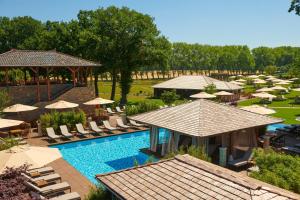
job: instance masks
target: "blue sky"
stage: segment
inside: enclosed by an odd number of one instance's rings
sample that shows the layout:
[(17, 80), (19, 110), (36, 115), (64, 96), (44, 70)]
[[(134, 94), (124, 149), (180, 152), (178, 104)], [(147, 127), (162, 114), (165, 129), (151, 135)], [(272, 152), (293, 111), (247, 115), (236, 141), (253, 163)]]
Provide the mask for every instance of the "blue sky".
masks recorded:
[(219, 45), (246, 44), (253, 48), (259, 46), (280, 46), (285, 45), (300, 46), (300, 16), (287, 12), (290, 2), (289, 0), (189, 0), (0, 0), (0, 16), (6, 16), (11, 17), (28, 15), (43, 21), (49, 20), (62, 21), (67, 21), (71, 19), (75, 19), (79, 10), (89, 10), (114, 5), (119, 7), (125, 6), (153, 16), (158, 27), (164, 35), (174, 42), (184, 41), (182, 42)]

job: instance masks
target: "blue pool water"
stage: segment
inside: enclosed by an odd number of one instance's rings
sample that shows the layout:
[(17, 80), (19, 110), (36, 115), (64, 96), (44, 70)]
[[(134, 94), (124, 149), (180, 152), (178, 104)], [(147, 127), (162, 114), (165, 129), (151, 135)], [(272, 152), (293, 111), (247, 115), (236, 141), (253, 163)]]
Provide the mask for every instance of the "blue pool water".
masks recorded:
[[(139, 150), (150, 146), (150, 142), (149, 131), (142, 131), (138, 132), (120, 135), (112, 136), (101, 138), (70, 143), (51, 146), (51, 147), (58, 148), (62, 154), (63, 158), (75, 168), (92, 182), (97, 183), (95, 176), (97, 174), (107, 173), (135, 166), (134, 165), (134, 161), (137, 160), (139, 164), (144, 164), (150, 157)], [(162, 129), (160, 131), (160, 142), (162, 142), (163, 137), (166, 131)]]
[(275, 124), (267, 126), (267, 131), (274, 131), (278, 128), (282, 128), (288, 125), (280, 123), (279, 124)]

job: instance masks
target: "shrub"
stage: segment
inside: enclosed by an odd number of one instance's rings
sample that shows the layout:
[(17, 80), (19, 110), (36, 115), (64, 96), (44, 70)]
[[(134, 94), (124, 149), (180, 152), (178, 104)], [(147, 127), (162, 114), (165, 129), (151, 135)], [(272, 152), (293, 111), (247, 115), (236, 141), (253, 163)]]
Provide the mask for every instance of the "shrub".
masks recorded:
[(99, 186), (95, 187), (97, 188), (93, 187), (91, 188), (89, 192), (85, 198), (85, 200), (104, 200), (111, 199), (109, 193), (104, 189)]
[(162, 93), (160, 99), (161, 97), (161, 99), (164, 103), (165, 104), (170, 105), (174, 103), (175, 101), (179, 99), (179, 95), (177, 95), (175, 90), (171, 90), (173, 91), (165, 91)]
[(257, 172), (253, 172), (249, 175), (252, 177), (271, 184), (300, 194), (300, 157), (296, 156), (287, 155), (282, 153), (277, 153), (270, 149), (266, 150), (260, 149), (256, 149), (258, 150), (254, 150), (254, 159), (256, 163), (260, 170)]
[(185, 149), (184, 146), (180, 146), (179, 150), (176, 152), (171, 152), (166, 155), (165, 155), (163, 159), (167, 159), (175, 157), (177, 155), (189, 154), (189, 155), (202, 160), (206, 161), (211, 162), (211, 158), (207, 155), (204, 148), (196, 147), (193, 145)]
[(0, 151), (11, 148), (12, 147), (18, 145), (18, 140), (17, 140), (14, 138), (4, 138), (0, 139), (3, 141), (0, 143)]
[(75, 129), (75, 124), (78, 123), (82, 123), (84, 126), (86, 123), (86, 117), (85, 113), (81, 110), (80, 110), (76, 112), (75, 111), (61, 112), (54, 111), (50, 113), (46, 113), (40, 116), (40, 120), (43, 131), (45, 131), (47, 127), (54, 127), (52, 128), (56, 131), (58, 130), (60, 125), (67, 125), (69, 128), (74, 129)]
[(298, 96), (297, 95), (294, 99), (294, 104), (300, 104), (300, 97)]
[(212, 94), (216, 92), (217, 90), (216, 85), (212, 84), (207, 85), (204, 89), (204, 91), (210, 94)]
[(127, 106), (126, 109), (126, 113), (128, 116), (137, 114), (146, 112), (158, 109), (159, 107), (160, 106), (156, 103), (152, 101), (146, 100), (138, 102), (136, 105)]

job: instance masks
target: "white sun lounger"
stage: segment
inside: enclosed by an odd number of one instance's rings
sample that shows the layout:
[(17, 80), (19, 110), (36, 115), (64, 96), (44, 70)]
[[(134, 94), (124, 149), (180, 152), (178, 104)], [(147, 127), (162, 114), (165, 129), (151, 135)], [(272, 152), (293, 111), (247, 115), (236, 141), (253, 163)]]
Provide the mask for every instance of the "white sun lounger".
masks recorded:
[(79, 134), (84, 135), (90, 134), (90, 132), (84, 129), (83, 125), (81, 123), (77, 123), (79, 124), (76, 124), (76, 128)]
[(116, 113), (112, 111), (111, 108), (106, 108), (107, 112), (110, 114), (114, 114)]
[(120, 107), (116, 107), (116, 111), (119, 113), (123, 113), (123, 112)]
[(67, 138), (73, 137), (73, 136), (68, 130), (67, 126), (65, 125), (61, 125), (60, 128), (62, 135)]
[(47, 200), (45, 199), (52, 200), (81, 200), (81, 199), (80, 195), (76, 192), (68, 193), (57, 196), (51, 197), (47, 198), (35, 192), (30, 192), (31, 197), (35, 198), (33, 199)]
[(56, 135), (54, 129), (51, 127), (50, 127), (46, 128), (46, 129), (48, 137), (54, 140), (57, 139), (61, 138), (61, 136), (60, 135)]
[(56, 193), (63, 192), (67, 190), (70, 190), (71, 192), (71, 188), (70, 185), (66, 182), (59, 183), (42, 187), (38, 187), (31, 183), (27, 181), (25, 184), (33, 189), (39, 193), (46, 196), (48, 195), (52, 195)]
[(54, 169), (51, 167), (41, 167), (39, 168), (35, 168), (29, 169), (28, 168), (27, 173), (33, 173), (46, 174), (54, 172)]
[(130, 124), (137, 127), (141, 127), (145, 125), (141, 124), (140, 124), (136, 122), (133, 120), (129, 120)]
[(99, 128), (95, 121), (93, 121), (89, 122), (89, 123), (91, 130), (97, 133), (102, 133), (103, 131), (103, 130)]
[(104, 122), (103, 120), (103, 124), (105, 128), (111, 131), (118, 130), (116, 127), (112, 127), (109, 122), (110, 121), (105, 120)]
[(34, 178), (27, 175), (23, 173), (21, 174), (30, 181), (30, 182), (35, 183), (39, 181), (43, 180), (47, 182), (53, 182), (59, 180), (60, 180), (61, 183), (61, 176), (59, 174), (55, 173), (42, 176), (41, 176)]
[(118, 118), (120, 119), (116, 119), (117, 125), (118, 126), (122, 128), (123, 128), (127, 129), (131, 127), (129, 126), (124, 124), (122, 119)]

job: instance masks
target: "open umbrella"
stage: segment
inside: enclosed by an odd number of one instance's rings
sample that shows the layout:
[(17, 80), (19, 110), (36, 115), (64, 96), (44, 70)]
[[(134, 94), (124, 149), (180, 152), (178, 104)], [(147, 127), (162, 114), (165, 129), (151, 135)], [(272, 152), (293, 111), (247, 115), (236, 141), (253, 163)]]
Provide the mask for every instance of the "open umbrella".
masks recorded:
[(255, 91), (257, 92), (270, 92), (274, 91), (274, 89), (265, 87), (257, 90)]
[(293, 89), (293, 91), (297, 91), (300, 92), (300, 88), (297, 88)]
[(43, 147), (31, 146), (26, 146), (23, 145), (19, 146), (15, 146), (9, 149), (0, 152), (0, 173), (7, 167), (16, 167), (20, 166), (24, 164), (29, 164), (31, 168), (34, 168), (41, 167), (62, 157), (62, 156), (58, 149), (56, 148)]
[(280, 82), (275, 83), (275, 85), (288, 85), (292, 82), (282, 81)]
[(250, 105), (252, 106), (247, 106), (240, 108), (243, 110), (244, 110), (255, 113), (265, 115), (267, 115), (276, 113), (276, 111), (272, 109), (267, 108), (257, 105)]
[(31, 111), (37, 109), (38, 107), (31, 106), (20, 104), (17, 104), (10, 106), (4, 109), (3, 112), (10, 113), (16, 113), (20, 112)]
[(221, 92), (214, 93), (214, 95), (219, 96), (230, 96), (234, 94), (229, 92), (223, 91), (219, 91)]
[(239, 79), (235, 81), (239, 82), (246, 82), (246, 80), (242, 79)]
[(286, 91), (287, 89), (287, 88), (280, 86), (275, 86), (271, 88), (274, 90), (282, 90)]
[(7, 128), (17, 126), (23, 123), (24, 123), (24, 121), (16, 120), (6, 119), (0, 118), (0, 129), (5, 128)]
[(230, 83), (242, 86), (242, 85), (246, 85), (244, 83), (235, 81), (231, 81), (228, 83)]
[(262, 93), (256, 93), (252, 94), (252, 96), (265, 99), (268, 98), (272, 98), (270, 99), (275, 98), (276, 98), (276, 96), (265, 92), (260, 92)]
[(75, 103), (71, 103), (66, 101), (59, 101), (57, 102), (56, 102), (52, 104), (45, 106), (45, 108), (50, 109), (61, 109), (74, 108), (79, 106), (79, 105)]
[(268, 83), (264, 80), (258, 79), (259, 80), (255, 80), (254, 83), (257, 84), (263, 84)]
[(248, 78), (255, 79), (255, 78), (259, 78), (259, 76), (255, 75), (249, 75)]
[(205, 93), (207, 92), (201, 92), (190, 96), (191, 98), (204, 99), (215, 98), (216, 96), (211, 94)]
[(87, 102), (83, 103), (86, 105), (101, 105), (110, 104), (114, 102), (113, 100), (104, 99), (99, 97), (97, 98), (96, 98)]
[(300, 79), (298, 78), (293, 78), (289, 79), (291, 81), (295, 81)]

